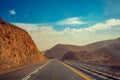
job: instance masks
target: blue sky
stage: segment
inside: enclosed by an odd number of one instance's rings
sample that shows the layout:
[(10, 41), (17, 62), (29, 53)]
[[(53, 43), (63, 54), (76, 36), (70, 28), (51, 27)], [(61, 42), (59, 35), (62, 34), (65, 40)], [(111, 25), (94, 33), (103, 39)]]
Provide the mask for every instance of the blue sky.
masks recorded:
[[(40, 48), (40, 49), (44, 50), (53, 46), (56, 44), (60, 43), (71, 44), (80, 45), (84, 45), (93, 42), (101, 40), (110, 39), (114, 38), (119, 37), (120, 33), (119, 34), (120, 30), (119, 26), (120, 24), (120, 0), (0, 0), (0, 18), (1, 16), (4, 20), (16, 25), (28, 31), (32, 37), (35, 42), (37, 43)], [(42, 47), (38, 44), (42, 44), (45, 46), (42, 46)], [(99, 40), (95, 39), (95, 37), (99, 38)], [(43, 43), (48, 42), (47, 44), (43, 44)], [(74, 42), (77, 40), (78, 40), (78, 42)], [(46, 34), (49, 32), (49, 35)], [(70, 39), (73, 38), (75, 39)], [(92, 39), (87, 39), (90, 38)], [(84, 41), (79, 41), (82, 40)]]
[[(85, 0), (34, 0), (36, 1), (32, 0), (0, 0), (0, 11), (1, 9), (0, 16), (2, 17), (6, 20), (10, 22), (16, 22), (33, 23), (49, 23), (58, 21), (66, 18), (75, 17), (82, 17), (82, 19), (88, 21), (92, 19), (94, 21), (100, 21), (105, 20), (111, 18), (120, 18), (119, 13), (117, 12), (119, 8), (120, 1), (118, 0)], [(14, 9), (16, 11), (16, 15), (12, 16), (10, 15), (8, 11)], [(120, 10), (119, 11), (120, 13)]]

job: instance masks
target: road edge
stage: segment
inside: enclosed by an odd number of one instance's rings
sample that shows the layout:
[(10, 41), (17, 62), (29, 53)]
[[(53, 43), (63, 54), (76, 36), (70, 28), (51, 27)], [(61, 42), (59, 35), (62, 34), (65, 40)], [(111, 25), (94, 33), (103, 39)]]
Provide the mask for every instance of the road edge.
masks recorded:
[(78, 70), (64, 63), (65, 62), (57, 61), (62, 64), (66, 67), (74, 72), (85, 79), (86, 80), (93, 80), (91, 78)]

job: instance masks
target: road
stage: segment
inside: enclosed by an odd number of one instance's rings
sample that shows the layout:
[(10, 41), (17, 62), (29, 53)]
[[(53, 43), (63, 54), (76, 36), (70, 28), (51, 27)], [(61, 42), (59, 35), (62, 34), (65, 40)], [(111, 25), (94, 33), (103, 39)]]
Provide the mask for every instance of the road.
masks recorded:
[(80, 71), (86, 74), (94, 79), (99, 80), (120, 80), (120, 77), (113, 76), (100, 71), (94, 69), (87, 66), (81, 64), (79, 61), (75, 60), (65, 60), (64, 63), (65, 63)]
[(44, 62), (32, 65), (24, 67), (20, 69), (13, 71), (0, 75), (0, 80), (20, 80), (26, 76), (30, 73), (32, 72), (47, 62), (48, 61)]
[[(83, 74), (80, 73), (80, 74), (77, 74), (79, 73), (75, 71), (65, 66), (63, 62), (63, 64), (57, 60), (52, 60), (45, 62), (37, 64), (36, 64), (29, 66), (26, 67), (15, 71), (11, 72), (1, 75), (0, 76), (0, 80), (85, 80), (87, 79), (83, 78)], [(81, 74), (81, 77), (80, 75)]]

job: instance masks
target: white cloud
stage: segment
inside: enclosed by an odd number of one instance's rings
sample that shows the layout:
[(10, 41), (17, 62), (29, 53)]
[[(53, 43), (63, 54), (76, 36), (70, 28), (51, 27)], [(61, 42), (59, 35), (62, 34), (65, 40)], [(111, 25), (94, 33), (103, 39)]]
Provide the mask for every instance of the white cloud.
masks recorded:
[[(63, 29), (65, 30), (60, 31), (56, 31), (56, 30), (51, 27), (53, 26), (44, 26), (41, 24), (29, 24), (17, 23), (13, 23), (13, 24), (18, 26), (28, 31), (29, 33), (32, 37), (32, 38), (39, 48), (41, 50), (49, 49), (50, 48), (55, 45), (60, 43), (65, 44), (66, 44), (83, 45), (102, 40), (114, 38), (120, 37), (118, 33), (114, 35), (114, 33), (106, 32), (106, 30), (108, 30), (112, 31), (112, 28), (116, 28), (115, 26), (119, 26), (120, 24), (120, 20), (118, 19), (112, 19), (108, 20), (104, 23), (98, 23), (94, 25), (87, 28), (81, 28), (77, 29), (73, 28), (68, 28), (70, 27)], [(98, 31), (102, 31), (105, 30), (103, 34), (95, 33)], [(120, 27), (116, 27), (118, 28)], [(117, 29), (113, 29), (115, 30)]]
[(48, 49), (57, 44), (69, 44), (80, 45), (84, 45), (98, 41), (109, 39), (120, 37), (119, 35), (120, 35), (120, 34), (116, 34), (114, 36), (114, 33), (111, 33), (111, 35), (109, 35), (109, 32), (104, 33), (102, 34), (87, 32), (88, 33), (84, 32), (77, 32), (77, 33), (72, 30), (78, 30), (76, 29), (71, 29), (69, 28), (70, 31), (66, 31), (68, 30), (66, 29), (62, 31), (57, 31), (55, 30), (51, 27), (41, 27), (39, 30), (35, 31), (33, 31), (29, 32), (35, 42), (41, 51), (42, 50)]
[(104, 23), (98, 23), (92, 26), (90, 26), (86, 28), (82, 28), (76, 29), (66, 28), (65, 31), (74, 32), (74, 33), (77, 32), (77, 33), (82, 32), (94, 32), (99, 30), (103, 30), (110, 29), (115, 26), (119, 26), (120, 24), (120, 20), (118, 19), (110, 19), (108, 20)]
[[(84, 28), (80, 28), (78, 29), (72, 28), (72, 29), (68, 27), (63, 30), (63, 33), (67, 33), (65, 32), (70, 33), (74, 33), (87, 32), (93, 32), (97, 31), (102, 30), (110, 29), (115, 26), (119, 26), (120, 24), (120, 20), (118, 19), (110, 19), (108, 20), (104, 23), (98, 23), (94, 25)], [(45, 27), (53, 27), (51, 26), (45, 26), (42, 24), (34, 24), (20, 23), (13, 23), (13, 24), (18, 26), (28, 31), (33, 31), (34, 30), (35, 31), (41, 29), (42, 26), (42, 28)]]
[(109, 19), (111, 20), (107, 20), (106, 23), (108, 26), (116, 26), (120, 25), (120, 19)]
[(15, 15), (16, 13), (17, 12), (13, 9), (11, 10), (9, 10), (9, 12), (11, 15)]
[(85, 24), (85, 22), (81, 21), (79, 18), (75, 17), (71, 18), (68, 18), (61, 21), (57, 22), (58, 25), (78, 25)]
[(37, 30), (39, 29), (39, 25), (41, 24), (33, 24), (21, 23), (12, 23), (15, 25), (26, 30), (26, 31), (30, 31)]

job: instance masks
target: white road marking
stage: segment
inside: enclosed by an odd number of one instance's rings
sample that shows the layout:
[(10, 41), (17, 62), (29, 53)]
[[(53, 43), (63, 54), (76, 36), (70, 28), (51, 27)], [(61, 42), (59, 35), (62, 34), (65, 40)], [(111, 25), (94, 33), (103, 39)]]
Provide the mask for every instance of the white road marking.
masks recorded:
[(27, 76), (20, 80), (28, 80), (31, 76), (32, 75), (36, 73), (47, 65), (53, 60), (51, 60), (45, 64), (37, 69), (31, 73), (27, 75)]

